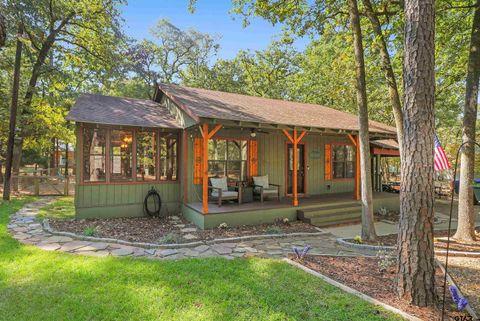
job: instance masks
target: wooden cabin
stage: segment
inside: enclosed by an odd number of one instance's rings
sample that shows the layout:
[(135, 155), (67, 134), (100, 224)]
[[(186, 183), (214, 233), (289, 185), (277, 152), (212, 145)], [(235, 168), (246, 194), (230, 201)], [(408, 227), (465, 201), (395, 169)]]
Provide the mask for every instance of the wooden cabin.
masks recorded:
[[(213, 228), (224, 222), (230, 226), (271, 222), (279, 218), (302, 219), (320, 226), (328, 224), (358, 220), (361, 212), (358, 130), (358, 116), (318, 105), (256, 97), (168, 84), (162, 84), (156, 89), (153, 101), (87, 94), (80, 96), (66, 119), (76, 122), (76, 182), (75, 205), (77, 218), (142, 216), (144, 197), (153, 186), (162, 198), (162, 215), (182, 215), (202, 228)], [(383, 193), (379, 170), (380, 157), (398, 156), (395, 128), (371, 120), (369, 125), (372, 155), (374, 199), (375, 208), (384, 207), (398, 211), (398, 195)], [(213, 178), (221, 182), (226, 178), (229, 191), (241, 192), (241, 198), (232, 193), (223, 192), (223, 196), (232, 194), (233, 198), (220, 201)], [(265, 182), (265, 176), (269, 184), (275, 184), (279, 197), (259, 197), (265, 190), (254, 182)]]

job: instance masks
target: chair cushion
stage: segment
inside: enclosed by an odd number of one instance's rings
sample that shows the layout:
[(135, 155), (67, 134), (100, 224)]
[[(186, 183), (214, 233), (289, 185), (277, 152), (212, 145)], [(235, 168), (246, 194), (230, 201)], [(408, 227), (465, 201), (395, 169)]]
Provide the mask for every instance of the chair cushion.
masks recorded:
[(219, 188), (223, 191), (228, 191), (227, 177), (223, 177), (221, 178), (210, 178), (210, 180), (212, 187)]
[[(222, 198), (238, 198), (238, 192), (236, 191), (222, 191)], [(219, 194), (218, 190), (213, 190), (211, 195), (214, 197), (219, 197)]]
[(278, 193), (278, 188), (276, 187), (270, 187), (268, 188), (263, 190), (264, 195), (267, 194), (272, 194), (277, 195)]
[[(262, 186), (264, 189), (264, 190), (269, 188), (269, 184), (268, 175), (264, 175), (266, 176), (255, 176), (253, 177), (254, 185)], [(260, 192), (260, 189), (257, 187), (255, 187), (255, 192)]]

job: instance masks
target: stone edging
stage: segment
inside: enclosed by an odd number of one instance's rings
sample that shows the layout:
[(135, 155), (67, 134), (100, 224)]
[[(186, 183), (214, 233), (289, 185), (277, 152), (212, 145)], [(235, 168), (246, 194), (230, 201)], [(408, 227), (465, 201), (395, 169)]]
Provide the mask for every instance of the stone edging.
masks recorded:
[[(479, 319), (476, 314), (476, 312), (470, 304), (470, 302), (466, 307), (465, 309), (475, 321)], [(446, 274), (447, 278), (447, 282), (449, 282), (449, 283), (457, 288), (459, 293), (463, 298), (465, 296), (461, 293), (460, 288), (454, 281), (448, 273)], [(437, 264), (440, 268), (442, 271), (444, 275), (445, 273), (445, 269), (442, 263), (437, 259), (435, 259), (435, 260)]]
[[(395, 246), (382, 246), (378, 245), (360, 244), (351, 242), (349, 238), (336, 238), (336, 242), (341, 245), (359, 250), (363, 250), (382, 251), (380, 250), (389, 251), (393, 251), (398, 248)], [(449, 256), (454, 257), (467, 257), (480, 258), (480, 252), (471, 252), (461, 251), (449, 250)], [(435, 250), (435, 254), (443, 256), (447, 254), (446, 250)]]
[(367, 302), (381, 307), (384, 309), (399, 315), (408, 320), (413, 321), (422, 321), (421, 319), (407, 313), (399, 309), (378, 300), (363, 293), (343, 284), (328, 277), (301, 264), (291, 260), (286, 257), (283, 261), (304, 271), (316, 277), (321, 279), (326, 282), (350, 294), (352, 294), (362, 299)]
[(70, 237), (74, 239), (87, 241), (115, 243), (123, 245), (152, 249), (164, 249), (186, 248), (195, 247), (200, 245), (242, 241), (249, 240), (265, 239), (290, 237), (313, 236), (327, 235), (329, 232), (305, 232), (274, 234), (253, 235), (228, 238), (223, 238), (204, 241), (198, 241), (186, 243), (162, 244), (139, 242), (133, 242), (121, 240), (120, 239), (96, 237), (80, 235), (73, 233), (53, 230), (50, 225), (48, 219), (44, 219), (42, 223), (43, 230), (53, 235)]
[(377, 245), (361, 244), (350, 242), (349, 243), (350, 238), (337, 238), (336, 241), (339, 244), (347, 247), (354, 248), (360, 250), (371, 250), (378, 251), (382, 250), (387, 251), (391, 251), (396, 250), (396, 246), (385, 246)]

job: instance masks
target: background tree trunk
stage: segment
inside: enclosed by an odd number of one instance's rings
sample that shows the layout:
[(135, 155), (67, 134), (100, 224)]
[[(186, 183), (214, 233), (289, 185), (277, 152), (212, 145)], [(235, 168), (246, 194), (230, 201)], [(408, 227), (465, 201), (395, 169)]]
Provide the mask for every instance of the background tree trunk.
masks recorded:
[(0, 13), (0, 48), (4, 47), (6, 42), (6, 24), (4, 16)]
[(352, 28), (353, 42), (356, 70), (356, 96), (359, 118), (359, 131), (361, 182), (362, 218), (362, 239), (369, 240), (376, 240), (373, 211), (371, 171), (370, 150), (368, 123), (368, 111), (365, 72), (364, 56), (362, 40), (362, 35), (358, 9), (357, 0), (348, 0), (351, 30)]
[(400, 297), (417, 306), (425, 306), (433, 304), (436, 298), (435, 291), (435, 271), (433, 241), (434, 188), (433, 183), (434, 168), (433, 164), (434, 138), (434, 101), (435, 97), (434, 58), (434, 0), (405, 0), (404, 79), (404, 89), (403, 122), (404, 136), (402, 149), (400, 208), (400, 215), (398, 243), (398, 290)]
[(367, 16), (371, 23), (374, 32), (378, 39), (378, 47), (382, 63), (382, 67), (389, 93), (389, 96), (392, 107), (395, 123), (397, 130), (397, 138), (400, 149), (402, 145), (403, 133), (403, 119), (401, 102), (397, 84), (385, 38), (382, 31), (380, 22), (374, 10), (370, 0), (363, 0)]
[(19, 24), (17, 37), (14, 70), (12, 90), (12, 97), (10, 115), (8, 140), (7, 144), (6, 163), (5, 179), (4, 183), (3, 198), (5, 200), (9, 200), (11, 191), (11, 177), (12, 171), (13, 151), (14, 147), (16, 126), (16, 122), (18, 103), (19, 84), (20, 78), (21, 59), (22, 51), (22, 43), (20, 39), (23, 33), (23, 28), (22, 24)]
[[(476, 142), (476, 129), (477, 107), (480, 71), (480, 1), (477, 1), (474, 13), (471, 36), (469, 58), (467, 70), (466, 87), (465, 102), (463, 116), (463, 142)], [(470, 241), (475, 240), (475, 216), (473, 204), (473, 191), (471, 186), (474, 178), (475, 162), (475, 148), (474, 144), (467, 144), (462, 148), (461, 161), (459, 195), (458, 220), (458, 226), (454, 238), (464, 241)]]

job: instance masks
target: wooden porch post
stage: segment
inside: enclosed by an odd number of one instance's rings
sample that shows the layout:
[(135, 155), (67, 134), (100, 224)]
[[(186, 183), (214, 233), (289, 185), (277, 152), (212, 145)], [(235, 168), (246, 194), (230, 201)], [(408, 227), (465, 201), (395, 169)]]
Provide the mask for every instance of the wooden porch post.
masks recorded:
[(203, 128), (202, 132), (203, 138), (203, 145), (202, 152), (203, 150), (202, 161), (203, 172), (202, 183), (202, 198), (203, 212), (204, 214), (208, 214), (208, 137), (208, 124), (203, 124)]
[(202, 204), (204, 214), (208, 214), (208, 142), (223, 125), (217, 125), (210, 133), (208, 130), (208, 124), (204, 123), (201, 128), (201, 132), (203, 137), (203, 148), (202, 163), (203, 169), (202, 186), (203, 190), (202, 191)]
[(293, 161), (292, 184), (292, 205), (294, 206), (298, 206), (298, 170), (297, 172), (298, 155), (297, 148), (298, 144), (306, 134), (306, 131), (302, 131), (302, 132), (297, 138), (297, 131), (295, 128), (293, 131), (293, 137), (289, 134), (287, 130), (284, 129), (283, 132), (284, 134), (287, 138), (293, 145)]

